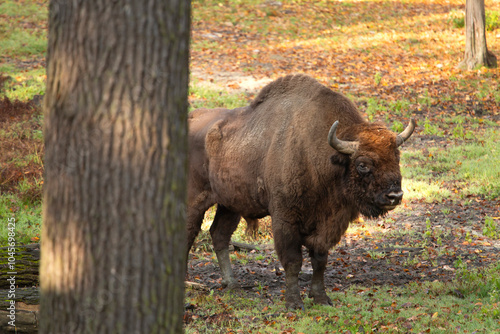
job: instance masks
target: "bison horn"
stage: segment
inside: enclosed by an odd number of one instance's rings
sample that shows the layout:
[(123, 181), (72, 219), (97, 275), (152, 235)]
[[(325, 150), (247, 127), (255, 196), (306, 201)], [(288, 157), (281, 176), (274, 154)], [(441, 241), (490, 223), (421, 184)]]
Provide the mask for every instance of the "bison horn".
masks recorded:
[(356, 152), (358, 148), (359, 144), (358, 142), (346, 141), (339, 140), (336, 135), (337, 128), (339, 123), (337, 120), (332, 126), (329, 132), (328, 137), (328, 141), (329, 145), (339, 152), (345, 154), (350, 155)]
[(414, 119), (410, 119), (409, 125), (408, 125), (404, 131), (397, 135), (396, 139), (396, 143), (398, 147), (402, 145), (412, 134), (416, 126), (416, 121), (415, 123)]

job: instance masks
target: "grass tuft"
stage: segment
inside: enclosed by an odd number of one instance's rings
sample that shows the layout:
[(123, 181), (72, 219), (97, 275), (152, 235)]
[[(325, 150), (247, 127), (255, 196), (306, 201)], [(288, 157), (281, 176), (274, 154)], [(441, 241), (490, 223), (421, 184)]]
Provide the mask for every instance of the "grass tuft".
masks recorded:
[(469, 195), (479, 195), (489, 199), (494, 199), (500, 197), (500, 142), (498, 138), (499, 131), (495, 128), (491, 128), (481, 135), (477, 135), (473, 141), (469, 143), (453, 145), (445, 149), (438, 146), (429, 148), (427, 154), (422, 151), (402, 151), (402, 172), (404, 179), (405, 187), (408, 191), (409, 198), (419, 199), (426, 198), (430, 201), (438, 201), (451, 196), (453, 191), (456, 195), (463, 197)]
[(192, 81), (189, 94), (190, 110), (193, 110), (199, 108), (217, 108), (221, 107), (231, 109), (244, 106), (248, 104), (248, 97), (243, 93), (229, 93), (220, 89), (213, 88), (207, 85), (202, 84), (196, 81)]
[[(15, 230), (15, 240), (18, 245), (34, 243), (35, 242), (39, 242), (40, 238), (42, 222), (42, 208), (40, 200), (33, 202), (29, 199), (23, 199), (13, 194), (5, 194), (0, 197), (0, 220), (7, 223), (7, 219), (14, 218), (16, 223)], [(0, 245), (2, 246), (7, 244), (8, 240), (8, 224), (0, 224)]]

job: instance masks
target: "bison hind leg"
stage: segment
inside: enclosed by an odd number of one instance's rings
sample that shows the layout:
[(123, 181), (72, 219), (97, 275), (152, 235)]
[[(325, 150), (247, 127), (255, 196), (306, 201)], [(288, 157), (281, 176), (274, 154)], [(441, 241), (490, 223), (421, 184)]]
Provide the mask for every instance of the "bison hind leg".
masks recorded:
[(223, 277), (222, 286), (231, 289), (237, 288), (239, 285), (234, 276), (229, 257), (229, 244), (232, 234), (236, 229), (241, 218), (239, 214), (233, 212), (221, 205), (218, 205), (215, 217), (210, 229), (210, 231), (214, 248)]
[[(201, 229), (204, 217), (205, 212), (208, 208), (199, 209), (192, 207), (188, 207), (187, 218), (187, 253), (189, 256), (189, 252), (195, 240)], [(188, 257), (185, 258), (188, 259)]]
[(258, 234), (259, 224), (258, 219), (254, 219), (246, 217), (244, 217), (245, 220), (247, 224), (245, 232), (245, 234), (249, 237), (253, 239), (257, 239)]

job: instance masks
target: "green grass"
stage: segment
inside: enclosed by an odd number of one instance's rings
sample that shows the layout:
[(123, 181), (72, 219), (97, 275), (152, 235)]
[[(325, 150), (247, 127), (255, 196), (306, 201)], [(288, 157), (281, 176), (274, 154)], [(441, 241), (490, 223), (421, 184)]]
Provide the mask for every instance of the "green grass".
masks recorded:
[(27, 56), (41, 56), (46, 52), (47, 44), (47, 35), (46, 31), (48, 12), (46, 4), (32, 1), (19, 1), (5, 0), (0, 5), (0, 12), (4, 15), (0, 20), (0, 52), (3, 56), (18, 57), (24, 58)]
[[(486, 217), (485, 220), (483, 230), (483, 234), (488, 237), (494, 239), (500, 239), (500, 223), (495, 221), (496, 220), (492, 217)], [(499, 217), (495, 218), (498, 219), (498, 218)]]
[(500, 315), (498, 305), (500, 301), (500, 279), (497, 274), (500, 269), (500, 265), (496, 264), (484, 269), (472, 269), (461, 263), (457, 263), (457, 277), (452, 283), (432, 282), (414, 282), (402, 287), (372, 287), (352, 286), (344, 292), (329, 292), (334, 307), (316, 305), (304, 295), (305, 311), (288, 311), (284, 309), (283, 296), (275, 298), (271, 301), (265, 290), (257, 292), (249, 292), (255, 296), (244, 298), (244, 293), (203, 293), (189, 289), (187, 302), (198, 306), (196, 315), (185, 329), (187, 333), (220, 333), (233, 332), (276, 333), (291, 332), (296, 333), (355, 332), (416, 333), (422, 332), (441, 333), (449, 333), (456, 330), (461, 333), (479, 331), (493, 334), (500, 326)]
[(404, 178), (403, 181), (403, 187), (405, 194), (405, 199), (412, 200), (423, 200), (427, 203), (440, 202), (445, 199), (450, 197), (452, 194), (452, 192), (444, 187), (441, 183), (429, 180), (421, 181), (417, 181), (412, 179), (408, 179)]
[(41, 212), (42, 206), (40, 201), (33, 202), (21, 199), (14, 195), (6, 194), (1, 196), (0, 197), (0, 220), (3, 224), (0, 224), (0, 247), (7, 245), (8, 236), (7, 223), (9, 218), (14, 218), (16, 223), (15, 230), (15, 239), (17, 244), (27, 244), (39, 241), (41, 232), (42, 218)]
[(4, 0), (0, 4), (0, 54), (3, 59), (0, 65), (0, 75), (12, 78), (4, 84), (5, 95), (12, 99), (17, 99), (24, 101), (31, 99), (35, 95), (43, 95), (45, 90), (45, 70), (42, 66), (47, 48), (47, 22), (48, 14), (47, 3), (43, 1), (22, 1)]
[(433, 135), (444, 136), (444, 132), (441, 129), (439, 124), (430, 123), (432, 122), (430, 120), (426, 118), (424, 122), (424, 127), (423, 134), (429, 135)]
[[(489, 199), (499, 198), (500, 194), (500, 149), (499, 130), (495, 128), (491, 128), (482, 135), (478, 135), (474, 141), (454, 145), (445, 149), (441, 147), (429, 147), (427, 155), (420, 150), (415, 151), (403, 150), (402, 155), (402, 171), (405, 187), (408, 191), (406, 198), (415, 199), (426, 198), (429, 202), (438, 201), (453, 195), (447, 182), (452, 182), (456, 184), (451, 187), (458, 196), (479, 195)], [(424, 129), (424, 134), (428, 130)]]
[(482, 318), (488, 318), (496, 320), (500, 320), (500, 277), (498, 274), (500, 271), (500, 263), (493, 264), (486, 268), (469, 268), (466, 262), (463, 262), (461, 258), (456, 261), (455, 266), (457, 269), (457, 279), (454, 281), (456, 289), (460, 291), (465, 296), (475, 296), (479, 301), (476, 305), (481, 304), (480, 312), (479, 316)]
[(490, 11), (486, 10), (485, 12), (486, 18), (485, 26), (486, 30), (491, 31), (495, 30), (500, 28), (500, 11)]
[(0, 11), (2, 14), (12, 18), (22, 18), (24, 23), (25, 22), (35, 23), (41, 20), (46, 20), (48, 10), (46, 1), (20, 1), (4, 0), (0, 5)]
[[(485, 29), (488, 31), (493, 31), (500, 28), (500, 11), (485, 10)], [(464, 11), (460, 11), (452, 10), (449, 15), (449, 21), (453, 26), (455, 28), (460, 29), (465, 27), (465, 15)]]
[(403, 112), (409, 109), (411, 103), (409, 100), (405, 99), (400, 99), (402, 100), (390, 101), (389, 104), (389, 110), (393, 113), (397, 115), (403, 115)]
[[(368, 119), (372, 122), (376, 115), (385, 115), (387, 123), (393, 123), (392, 126), (393, 131), (402, 131), (406, 125), (402, 124), (401, 122), (392, 120), (394, 116), (410, 116), (408, 111), (411, 104), (411, 100), (403, 99), (392, 101), (387, 101), (372, 97), (366, 97), (362, 98), (355, 96), (351, 96), (349, 95), (347, 96), (355, 101), (360, 101), (366, 104), (366, 107), (359, 108), (366, 113)], [(378, 80), (376, 78), (375, 82)]]
[(405, 128), (404, 124), (401, 122), (397, 120), (396, 119), (393, 123), (391, 127), (391, 130), (398, 133), (402, 132)]
[(189, 96), (190, 104), (190, 111), (199, 108), (213, 108), (222, 107), (231, 109), (244, 106), (249, 104), (248, 97), (243, 93), (228, 93), (227, 91), (210, 87), (206, 85), (202, 84), (195, 80), (191, 80)]
[(387, 111), (388, 109), (384, 101), (379, 100), (378, 98), (369, 97), (365, 100), (366, 102), (366, 107), (364, 111), (366, 113), (367, 117), (372, 122), (376, 114), (388, 112)]
[(454, 28), (459, 29), (463, 28), (465, 25), (465, 12), (462, 10), (458, 11), (456, 10), (452, 10), (451, 12), (450, 10), (448, 22), (451, 23)]
[(11, 100), (29, 101), (36, 95), (45, 95), (46, 76), (46, 72), (44, 68), (40, 68), (26, 71), (20, 71), (13, 67), (4, 67), (4, 72), (0, 66), (0, 72), (11, 77), (12, 79), (7, 81), (4, 85), (4, 95)]
[(42, 54), (46, 52), (47, 47), (46, 32), (33, 33), (23, 30), (13, 29), (6, 34), (2, 34), (3, 38), (0, 42), (0, 52), (4, 54), (8, 54), (14, 57), (23, 57)]

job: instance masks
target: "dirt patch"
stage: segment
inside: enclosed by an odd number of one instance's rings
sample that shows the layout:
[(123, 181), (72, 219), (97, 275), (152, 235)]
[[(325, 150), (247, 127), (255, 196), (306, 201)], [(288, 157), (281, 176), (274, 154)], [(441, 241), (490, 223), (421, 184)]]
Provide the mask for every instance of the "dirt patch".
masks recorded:
[(225, 90), (231, 93), (242, 92), (249, 94), (255, 94), (273, 79), (266, 77), (262, 78), (258, 78), (254, 76), (245, 75), (238, 72), (223, 71), (209, 74), (204, 71), (193, 69), (191, 71), (191, 75), (198, 80), (200, 85), (219, 90)]
[(34, 103), (30, 101), (28, 102), (24, 102), (17, 100), (11, 101), (8, 97), (4, 97), (0, 99), (0, 123), (3, 127), (9, 124), (9, 123), (20, 122), (20, 121), (30, 119), (35, 112), (36, 112)]

